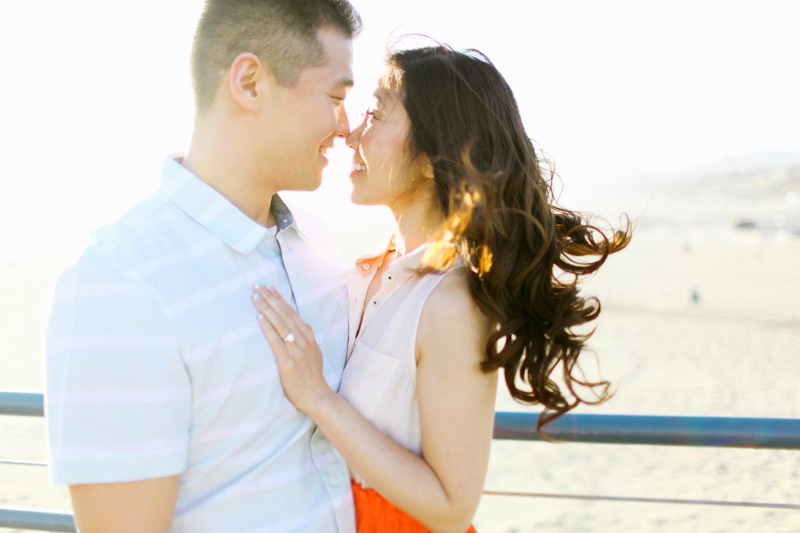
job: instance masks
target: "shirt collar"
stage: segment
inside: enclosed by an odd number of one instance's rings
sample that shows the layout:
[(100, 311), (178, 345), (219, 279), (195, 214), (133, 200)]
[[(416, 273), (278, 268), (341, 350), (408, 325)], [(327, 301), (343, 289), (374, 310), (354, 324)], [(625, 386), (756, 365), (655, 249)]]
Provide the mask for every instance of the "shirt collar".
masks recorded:
[(393, 234), (386, 242), (376, 246), (355, 260), (356, 270), (365, 276), (371, 273), (380, 263), (380, 262), (385, 255), (390, 252), (395, 251), (395, 239)]
[(278, 194), (275, 194), (272, 199), (270, 209), (277, 222), (278, 228), (282, 231), (287, 229), (293, 227), (301, 237), (306, 238), (308, 234), (308, 220), (304, 220), (303, 217), (297, 216), (297, 212), (302, 210), (292, 207), (290, 208)]
[[(189, 216), (202, 225), (239, 253), (246, 254), (252, 251), (269, 232), (269, 228), (260, 225), (246, 215), (221, 194), (180, 164), (180, 157), (166, 157), (162, 173), (160, 193), (166, 198), (171, 201)], [(293, 226), (294, 218), (290, 210), (279, 196), (272, 197), (271, 210), (281, 231)]]
[[(392, 276), (398, 279), (413, 276), (419, 273), (422, 266), (421, 260), (425, 252), (428, 248), (428, 244), (426, 243), (403, 256), (396, 259), (389, 264), (388, 270)], [(356, 261), (356, 269), (362, 276), (366, 276), (370, 274), (380, 265), (381, 261), (386, 254), (396, 250), (395, 237), (393, 234), (390, 239), (385, 243), (374, 248), (360, 257)]]
[(389, 273), (395, 278), (399, 279), (418, 275), (423, 267), (422, 259), (429, 246), (427, 242), (419, 247), (403, 256), (396, 259), (389, 264), (388, 269)]

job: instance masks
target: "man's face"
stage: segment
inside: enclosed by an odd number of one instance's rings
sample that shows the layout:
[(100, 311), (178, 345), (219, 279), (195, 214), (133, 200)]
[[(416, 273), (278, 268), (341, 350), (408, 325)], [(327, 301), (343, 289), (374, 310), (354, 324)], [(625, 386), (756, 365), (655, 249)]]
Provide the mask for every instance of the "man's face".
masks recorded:
[(336, 31), (328, 28), (321, 28), (317, 36), (324, 49), (325, 62), (322, 66), (306, 68), (301, 73), (298, 81), (292, 86), (277, 88), (270, 100), (264, 142), (268, 143), (266, 150), (270, 155), (266, 171), (275, 182), (279, 190), (314, 190), (321, 184), (322, 172), (327, 163), (325, 151), (332, 147), (335, 136), (346, 136), (349, 132), (349, 124), (343, 103), (346, 96), (353, 83), (353, 61), (352, 40)]

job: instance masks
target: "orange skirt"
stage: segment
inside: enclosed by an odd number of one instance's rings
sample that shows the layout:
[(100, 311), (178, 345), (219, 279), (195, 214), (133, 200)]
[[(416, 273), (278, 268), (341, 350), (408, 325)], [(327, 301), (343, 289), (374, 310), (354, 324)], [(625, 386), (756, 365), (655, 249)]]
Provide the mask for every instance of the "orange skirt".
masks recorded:
[[(361, 484), (351, 479), (355, 508), (357, 533), (431, 533), (428, 529), (413, 518), (393, 505), (374, 490), (362, 488)], [(476, 533), (475, 527), (471, 526), (466, 533)]]

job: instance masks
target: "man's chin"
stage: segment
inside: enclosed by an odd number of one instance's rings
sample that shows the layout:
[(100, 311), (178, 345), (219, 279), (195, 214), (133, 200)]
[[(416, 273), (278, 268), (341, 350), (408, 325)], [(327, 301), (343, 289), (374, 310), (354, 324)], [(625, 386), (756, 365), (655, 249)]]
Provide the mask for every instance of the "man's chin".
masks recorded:
[(321, 187), (322, 181), (322, 175), (317, 177), (312, 177), (308, 179), (301, 182), (299, 181), (284, 189), (288, 191), (305, 192), (310, 192), (315, 191)]
[(322, 183), (323, 180), (321, 175), (317, 177), (315, 177), (312, 182), (311, 180), (308, 184), (308, 188), (304, 189), (305, 190), (310, 192), (311, 191), (315, 191), (321, 187)]

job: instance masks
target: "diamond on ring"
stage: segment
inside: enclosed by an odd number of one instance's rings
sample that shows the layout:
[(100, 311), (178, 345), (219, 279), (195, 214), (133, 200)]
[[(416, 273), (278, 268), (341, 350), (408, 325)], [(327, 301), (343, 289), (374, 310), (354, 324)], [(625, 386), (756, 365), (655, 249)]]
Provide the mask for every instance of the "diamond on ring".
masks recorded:
[(295, 337), (292, 332), (289, 332), (283, 339), (284, 342), (291, 343), (295, 341)]

